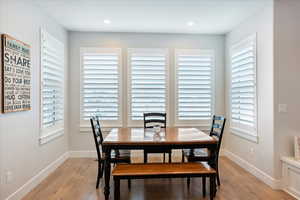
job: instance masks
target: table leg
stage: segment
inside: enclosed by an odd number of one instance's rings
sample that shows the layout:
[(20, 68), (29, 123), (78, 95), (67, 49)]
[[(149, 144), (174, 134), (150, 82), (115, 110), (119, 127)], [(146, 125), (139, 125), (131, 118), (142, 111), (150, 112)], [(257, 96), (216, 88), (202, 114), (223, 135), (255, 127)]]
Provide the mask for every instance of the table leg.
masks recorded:
[(105, 158), (104, 165), (104, 171), (105, 185), (104, 190), (105, 200), (108, 200), (109, 198), (110, 190), (110, 186), (111, 166), (110, 162), (111, 156), (111, 149), (109, 148), (103, 148)]

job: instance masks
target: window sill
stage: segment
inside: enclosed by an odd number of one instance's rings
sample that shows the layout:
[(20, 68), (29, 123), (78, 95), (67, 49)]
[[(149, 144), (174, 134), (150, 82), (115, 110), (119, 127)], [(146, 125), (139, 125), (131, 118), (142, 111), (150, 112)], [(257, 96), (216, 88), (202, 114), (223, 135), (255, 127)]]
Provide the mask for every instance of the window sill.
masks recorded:
[(211, 124), (206, 124), (192, 123), (193, 124), (189, 123), (175, 123), (174, 126), (177, 127), (199, 127), (204, 128), (208, 130), (211, 128)]
[[(80, 134), (90, 134), (92, 131), (91, 125), (80, 125)], [(108, 132), (113, 128), (120, 128), (123, 126), (119, 125), (114, 125), (116, 126), (103, 126), (102, 125), (101, 130), (103, 133)]]
[(258, 143), (258, 136), (256, 135), (254, 135), (247, 131), (236, 128), (230, 128), (230, 132), (234, 135), (235, 135), (243, 139), (245, 139), (251, 142)]
[(60, 128), (54, 131), (48, 132), (47, 134), (43, 135), (39, 138), (39, 141), (41, 145), (48, 143), (57, 138), (62, 136), (63, 134), (64, 136), (64, 128)]

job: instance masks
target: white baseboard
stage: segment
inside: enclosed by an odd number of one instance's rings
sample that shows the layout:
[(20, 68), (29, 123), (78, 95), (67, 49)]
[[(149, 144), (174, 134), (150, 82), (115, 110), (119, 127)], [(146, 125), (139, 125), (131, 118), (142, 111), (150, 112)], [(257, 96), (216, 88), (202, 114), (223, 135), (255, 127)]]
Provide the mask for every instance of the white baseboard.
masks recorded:
[(221, 155), (225, 156), (237, 164), (248, 172), (250, 173), (266, 184), (270, 186), (273, 189), (281, 189), (281, 181), (279, 180), (277, 180), (270, 176), (247, 161), (243, 159), (235, 154), (227, 150), (223, 149)]
[(59, 167), (63, 162), (69, 158), (69, 152), (67, 152), (62, 155), (56, 160), (50, 164), (45, 168), (41, 170), (38, 174), (33, 177), (22, 186), (15, 192), (5, 199), (8, 200), (18, 200), (22, 199), (22, 198), (39, 184), (49, 175)]
[(283, 189), (283, 191), (287, 193), (293, 197), (298, 200), (300, 200), (300, 193), (298, 191), (294, 190), (291, 191), (287, 189)]
[(69, 154), (71, 158), (97, 158), (97, 154), (96, 151), (69, 151)]
[(282, 187), (285, 192), (289, 193), (289, 194), (297, 199), (300, 199), (300, 187), (299, 183), (300, 175), (300, 162), (298, 161), (293, 157), (283, 157), (281, 158), (282, 164)]

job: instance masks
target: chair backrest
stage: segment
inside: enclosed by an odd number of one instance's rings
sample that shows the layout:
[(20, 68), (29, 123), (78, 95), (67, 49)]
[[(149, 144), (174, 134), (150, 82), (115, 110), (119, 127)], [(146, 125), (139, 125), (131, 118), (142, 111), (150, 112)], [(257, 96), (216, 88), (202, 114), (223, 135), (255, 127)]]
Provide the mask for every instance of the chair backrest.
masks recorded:
[(101, 159), (101, 152), (103, 151), (100, 151), (100, 146), (102, 146), (103, 138), (103, 137), (100, 125), (99, 118), (97, 117), (92, 117), (90, 120), (91, 125), (94, 138), (96, 149), (99, 162)]
[(221, 145), (223, 135), (226, 121), (226, 118), (222, 116), (218, 116), (214, 115), (212, 120), (212, 124), (210, 132), (210, 136), (215, 137), (217, 140), (218, 138), (217, 155), (219, 155), (219, 152)]
[(166, 113), (144, 113), (144, 128), (153, 128), (153, 123), (156, 123), (161, 124), (162, 129), (163, 128), (166, 128)]

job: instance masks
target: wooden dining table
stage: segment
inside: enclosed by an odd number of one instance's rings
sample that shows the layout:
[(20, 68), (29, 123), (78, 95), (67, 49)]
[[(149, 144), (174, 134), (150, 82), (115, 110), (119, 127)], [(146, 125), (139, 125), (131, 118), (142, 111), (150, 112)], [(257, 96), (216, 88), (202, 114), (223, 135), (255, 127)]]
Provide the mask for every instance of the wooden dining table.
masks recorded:
[(210, 159), (211, 157), (210, 163), (212, 167), (215, 167), (216, 154), (217, 144), (217, 140), (196, 128), (178, 128), (172, 127), (161, 129), (160, 133), (156, 134), (152, 128), (113, 128), (105, 138), (102, 145), (104, 158), (104, 174), (105, 182), (104, 191), (105, 199), (109, 200), (110, 188), (111, 164), (110, 160), (111, 158), (111, 150), (135, 150), (152, 149), (156, 150), (167, 149), (182, 149), (203, 148), (207, 148), (211, 154)]

